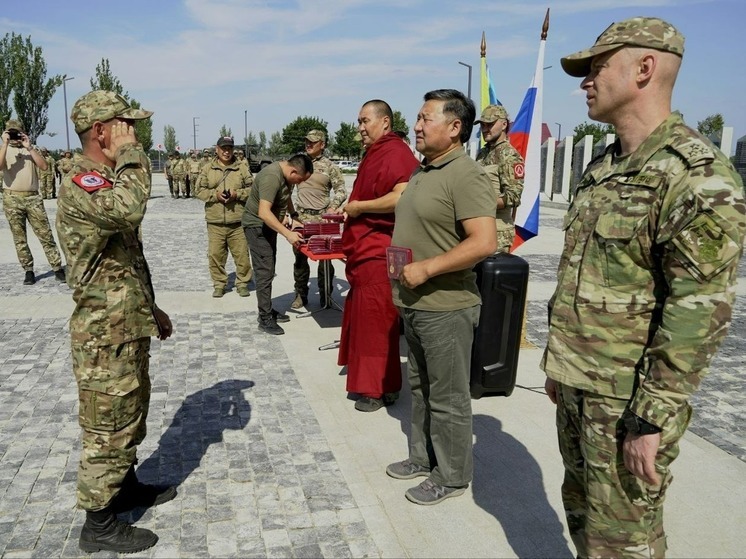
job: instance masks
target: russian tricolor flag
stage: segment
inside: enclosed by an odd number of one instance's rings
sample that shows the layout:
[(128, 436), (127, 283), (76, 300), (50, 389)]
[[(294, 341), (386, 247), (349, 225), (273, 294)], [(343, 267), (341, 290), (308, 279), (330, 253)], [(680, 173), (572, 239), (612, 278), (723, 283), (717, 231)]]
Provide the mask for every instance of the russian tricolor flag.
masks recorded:
[(539, 221), (541, 162), (542, 113), (543, 91), (543, 78), (545, 43), (548, 26), (549, 11), (547, 10), (534, 77), (512, 126), (509, 136), (510, 142), (523, 157), (525, 163), (524, 188), (521, 199), (521, 204), (518, 208), (515, 217), (516, 237), (511, 248), (511, 252), (528, 240), (538, 235)]

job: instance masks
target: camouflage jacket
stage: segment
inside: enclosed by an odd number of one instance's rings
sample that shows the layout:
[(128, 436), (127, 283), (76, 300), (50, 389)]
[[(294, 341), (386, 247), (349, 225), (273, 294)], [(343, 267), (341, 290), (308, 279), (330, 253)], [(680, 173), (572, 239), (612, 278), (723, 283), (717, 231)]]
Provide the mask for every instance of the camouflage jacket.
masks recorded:
[(187, 162), (183, 159), (180, 158), (174, 161), (173, 161), (170, 167), (170, 172), (173, 177), (178, 178), (182, 178), (186, 177), (187, 171)]
[(43, 170), (39, 169), (39, 178), (47, 178), (54, 177), (55, 171), (56, 163), (54, 159), (51, 155), (44, 157), (47, 164), (47, 169)]
[[(63, 180), (59, 194), (56, 228), (67, 263), (67, 282), (74, 289), (73, 296), (76, 305), (70, 320), (72, 343), (99, 346), (115, 345), (143, 337), (157, 335), (158, 331), (153, 313), (155, 305), (150, 275), (138, 234), (139, 227), (143, 219), (151, 188), (150, 178), (146, 171), (147, 155), (132, 143), (119, 148), (115, 170), (95, 162), (83, 155), (74, 155), (72, 171)], [(104, 178), (103, 187), (95, 187), (101, 180), (92, 171)]]
[(192, 182), (196, 181), (201, 170), (202, 166), (202, 162), (197, 159), (189, 159), (187, 163), (188, 173)]
[(590, 164), (578, 185), (564, 222), (565, 242), (559, 266), (557, 290), (549, 302), (549, 335), (541, 367), (551, 379), (594, 393), (630, 400), (630, 411), (661, 428), (687, 404), (688, 397), (696, 390), (729, 326), (737, 273), (746, 225), (746, 209), (741, 181), (725, 155), (685, 124), (677, 112), (662, 123), (630, 156), (616, 159), (614, 144)]
[(483, 166), (491, 181), (497, 198), (502, 198), (506, 208), (498, 209), (496, 215), (498, 229), (513, 229), (512, 211), (519, 206), (524, 185), (524, 160), (507, 138), (494, 144), (484, 146), (477, 156), (477, 161)]
[(70, 172), (73, 166), (73, 158), (68, 158), (63, 157), (56, 162), (56, 168), (60, 175), (64, 178), (65, 175)]
[(347, 197), (344, 178), (338, 166), (323, 155), (313, 160), (314, 171), (310, 178), (297, 186), (297, 202), (294, 208), (299, 212), (301, 221), (320, 221), (320, 215), (327, 210), (340, 207)]
[[(193, 195), (205, 202), (205, 215), (207, 223), (226, 224), (235, 224), (240, 223), (254, 178), (250, 171), (237, 160), (226, 166), (221, 165), (215, 157), (210, 163), (203, 168)], [(218, 200), (217, 194), (226, 190), (237, 192), (237, 199), (224, 204)]]

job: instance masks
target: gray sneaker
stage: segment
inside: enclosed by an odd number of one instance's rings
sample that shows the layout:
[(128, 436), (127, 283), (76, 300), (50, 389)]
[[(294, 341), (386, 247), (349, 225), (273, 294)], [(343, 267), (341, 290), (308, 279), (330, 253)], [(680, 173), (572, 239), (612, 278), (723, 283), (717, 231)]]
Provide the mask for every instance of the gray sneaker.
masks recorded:
[(464, 493), (468, 485), (463, 487), (448, 487), (435, 484), (429, 477), (417, 486), (409, 489), (405, 493), (405, 497), (412, 502), (421, 505), (434, 505), (439, 503), (448, 498), (458, 496)]
[(430, 475), (431, 471), (430, 469), (414, 463), (411, 460), (407, 459), (406, 460), (393, 463), (387, 466), (386, 471), (387, 475), (396, 479), (403, 479), (401, 480), (411, 479), (422, 476), (426, 477)]

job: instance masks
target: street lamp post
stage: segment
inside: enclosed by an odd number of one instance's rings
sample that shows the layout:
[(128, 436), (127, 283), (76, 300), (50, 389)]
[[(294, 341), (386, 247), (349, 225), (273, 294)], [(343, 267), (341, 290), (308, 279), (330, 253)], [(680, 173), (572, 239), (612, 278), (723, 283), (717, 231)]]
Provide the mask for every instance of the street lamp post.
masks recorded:
[(248, 142), (247, 141), (248, 134), (247, 127), (247, 110), (245, 110), (244, 113), (245, 135), (244, 133), (244, 143)]
[(562, 141), (561, 140), (562, 138), (561, 135), (561, 131), (562, 127), (561, 123), (555, 122), (555, 123), (558, 127), (558, 140)]
[(467, 95), (469, 99), (471, 99), (472, 85), (472, 66), (463, 62), (460, 61), (457, 63), (468, 68), (468, 86), (467, 91), (468, 89)]
[(66, 142), (68, 152), (70, 149), (69, 130), (68, 117), (67, 101), (66, 92), (66, 82), (74, 79), (74, 77), (68, 77), (65, 75), (63, 75), (63, 93), (65, 116)]
[(195, 152), (197, 150), (196, 145), (197, 130), (198, 126), (196, 122), (199, 118), (200, 117), (193, 117), (193, 144)]

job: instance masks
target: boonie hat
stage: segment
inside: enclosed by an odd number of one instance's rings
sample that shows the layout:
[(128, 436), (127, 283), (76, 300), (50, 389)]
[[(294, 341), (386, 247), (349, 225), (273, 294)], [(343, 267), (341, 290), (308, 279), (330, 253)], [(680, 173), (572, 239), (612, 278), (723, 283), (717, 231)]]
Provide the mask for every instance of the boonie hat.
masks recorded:
[(504, 106), (500, 105), (488, 105), (482, 112), (480, 118), (474, 122), (474, 124), (487, 123), (492, 123), (500, 119), (508, 120), (508, 114)]
[(305, 137), (305, 139), (311, 141), (311, 142), (326, 141), (326, 135), (322, 130), (314, 129), (309, 132)]
[(84, 95), (76, 101), (72, 109), (70, 118), (74, 124), (76, 133), (80, 134), (91, 128), (96, 121), (104, 122), (117, 117), (134, 120), (141, 120), (151, 117), (154, 112), (146, 110), (133, 108), (123, 96), (112, 91), (96, 90)]
[(13, 130), (17, 130), (23, 133), (25, 133), (23, 126), (19, 120), (11, 119), (6, 122), (5, 129), (5, 131)]
[(564, 71), (572, 77), (585, 77), (589, 74), (593, 57), (626, 46), (649, 48), (675, 54), (683, 57), (684, 51), (684, 36), (672, 25), (659, 18), (651, 17), (635, 17), (619, 22), (612, 23), (597, 39), (592, 47), (561, 58), (561, 64)]
[(232, 137), (228, 136), (224, 136), (222, 137), (221, 137), (217, 140), (216, 145), (220, 147), (225, 146), (232, 146), (234, 145), (234, 141)]

